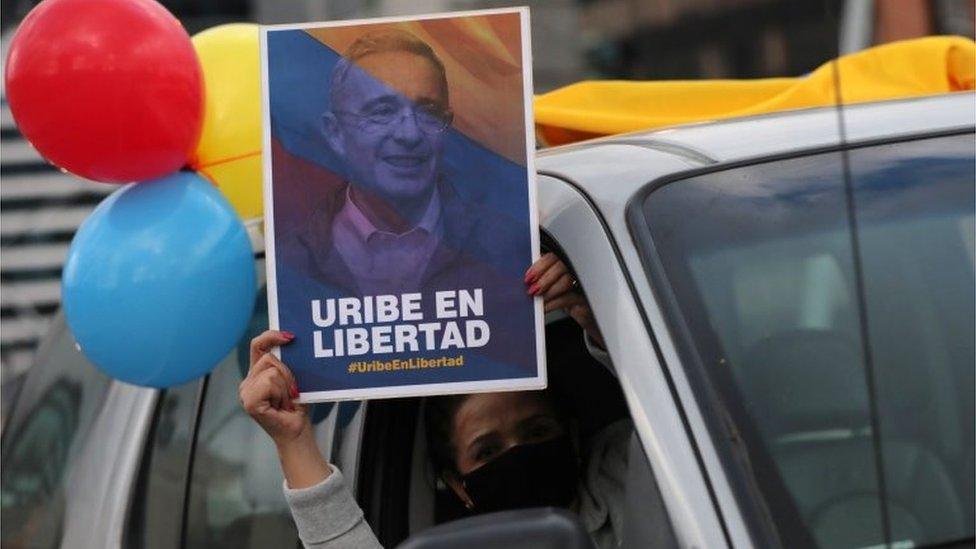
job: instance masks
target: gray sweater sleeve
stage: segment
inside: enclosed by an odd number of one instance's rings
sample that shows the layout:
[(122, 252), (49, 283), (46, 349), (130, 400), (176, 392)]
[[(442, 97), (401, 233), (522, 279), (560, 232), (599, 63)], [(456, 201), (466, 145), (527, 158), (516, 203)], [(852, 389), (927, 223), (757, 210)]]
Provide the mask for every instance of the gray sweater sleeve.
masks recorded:
[(337, 549), (341, 548), (382, 549), (371, 529), (364, 519), (363, 512), (346, 486), (343, 476), (339, 470), (332, 465), (333, 472), (327, 479), (313, 486), (302, 489), (291, 489), (284, 485), (284, 492), (301, 540), (304, 546), (311, 549)]

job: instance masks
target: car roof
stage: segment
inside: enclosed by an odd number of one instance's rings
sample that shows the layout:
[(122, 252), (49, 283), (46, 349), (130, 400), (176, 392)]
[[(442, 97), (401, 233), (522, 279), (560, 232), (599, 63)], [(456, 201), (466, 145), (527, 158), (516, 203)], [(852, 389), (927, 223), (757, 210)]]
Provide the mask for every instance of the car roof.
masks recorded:
[(540, 174), (552, 174), (572, 181), (599, 203), (623, 205), (638, 189), (650, 181), (679, 172), (721, 163), (737, 162), (839, 145), (840, 141), (840, 113), (842, 113), (847, 142), (852, 144), (943, 132), (972, 131), (976, 123), (976, 92), (959, 92), (935, 96), (849, 105), (840, 110), (834, 107), (805, 109), (617, 135), (537, 152), (535, 167)]

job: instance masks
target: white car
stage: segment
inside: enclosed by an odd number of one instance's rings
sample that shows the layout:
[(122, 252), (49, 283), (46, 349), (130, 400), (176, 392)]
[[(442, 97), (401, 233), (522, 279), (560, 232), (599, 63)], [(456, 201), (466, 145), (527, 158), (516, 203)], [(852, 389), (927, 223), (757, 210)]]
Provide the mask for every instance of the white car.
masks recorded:
[[(573, 321), (552, 317), (547, 325), (551, 377), (568, 376), (579, 390), (578, 410), (593, 421), (629, 414), (632, 419), (623, 547), (973, 547), (974, 534), (974, 306), (974, 207), (976, 96), (961, 94), (791, 112), (620, 136), (540, 152), (536, 161), (542, 241), (574, 268), (592, 306), (614, 364), (616, 378), (571, 365), (591, 362)], [(62, 321), (56, 322), (15, 402), (2, 439), (2, 542), (4, 547), (297, 547), (299, 542), (281, 491), (281, 474), (271, 440), (241, 411), (236, 390), (246, 365), (246, 341), (267, 326), (266, 312), (258, 311), (246, 339), (205, 379), (161, 392), (110, 381), (84, 361)], [(320, 446), (352, 482), (368, 521), (384, 545), (393, 546), (412, 536), (409, 547), (486, 546), (512, 535), (511, 529), (467, 528), (470, 522), (434, 528), (440, 492), (428, 473), (417, 398), (317, 406), (314, 413)], [(510, 511), (504, 522), (525, 532), (513, 549), (559, 533), (549, 514)], [(263, 251), (256, 251), (256, 269), (264, 273)]]

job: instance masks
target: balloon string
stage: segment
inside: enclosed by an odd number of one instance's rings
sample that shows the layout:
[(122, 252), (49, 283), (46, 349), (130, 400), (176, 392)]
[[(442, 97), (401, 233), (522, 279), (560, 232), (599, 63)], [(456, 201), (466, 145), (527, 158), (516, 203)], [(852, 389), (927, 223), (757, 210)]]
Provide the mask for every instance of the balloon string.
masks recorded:
[(220, 188), (216, 180), (202, 168), (194, 170), (205, 179), (213, 186)]
[(201, 170), (226, 163), (248, 158), (253, 156), (260, 155), (262, 151), (258, 150), (245, 153), (205, 164), (190, 165), (196, 170)]

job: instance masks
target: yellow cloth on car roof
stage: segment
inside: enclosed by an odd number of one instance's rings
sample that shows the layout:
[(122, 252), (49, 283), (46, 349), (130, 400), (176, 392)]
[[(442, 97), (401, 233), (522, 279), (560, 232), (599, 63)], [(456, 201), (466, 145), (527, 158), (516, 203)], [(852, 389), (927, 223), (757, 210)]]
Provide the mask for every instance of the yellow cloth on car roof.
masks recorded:
[[(595, 137), (666, 126), (767, 113), (792, 109), (834, 105), (836, 100), (832, 61), (801, 77), (742, 80), (651, 81), (589, 81), (573, 84), (536, 97), (534, 103), (536, 128), (540, 138), (545, 145), (558, 145)], [(952, 36), (935, 36), (889, 43), (844, 56), (836, 60), (840, 77), (841, 98), (844, 104), (935, 94), (976, 88), (976, 42), (967, 38)]]

